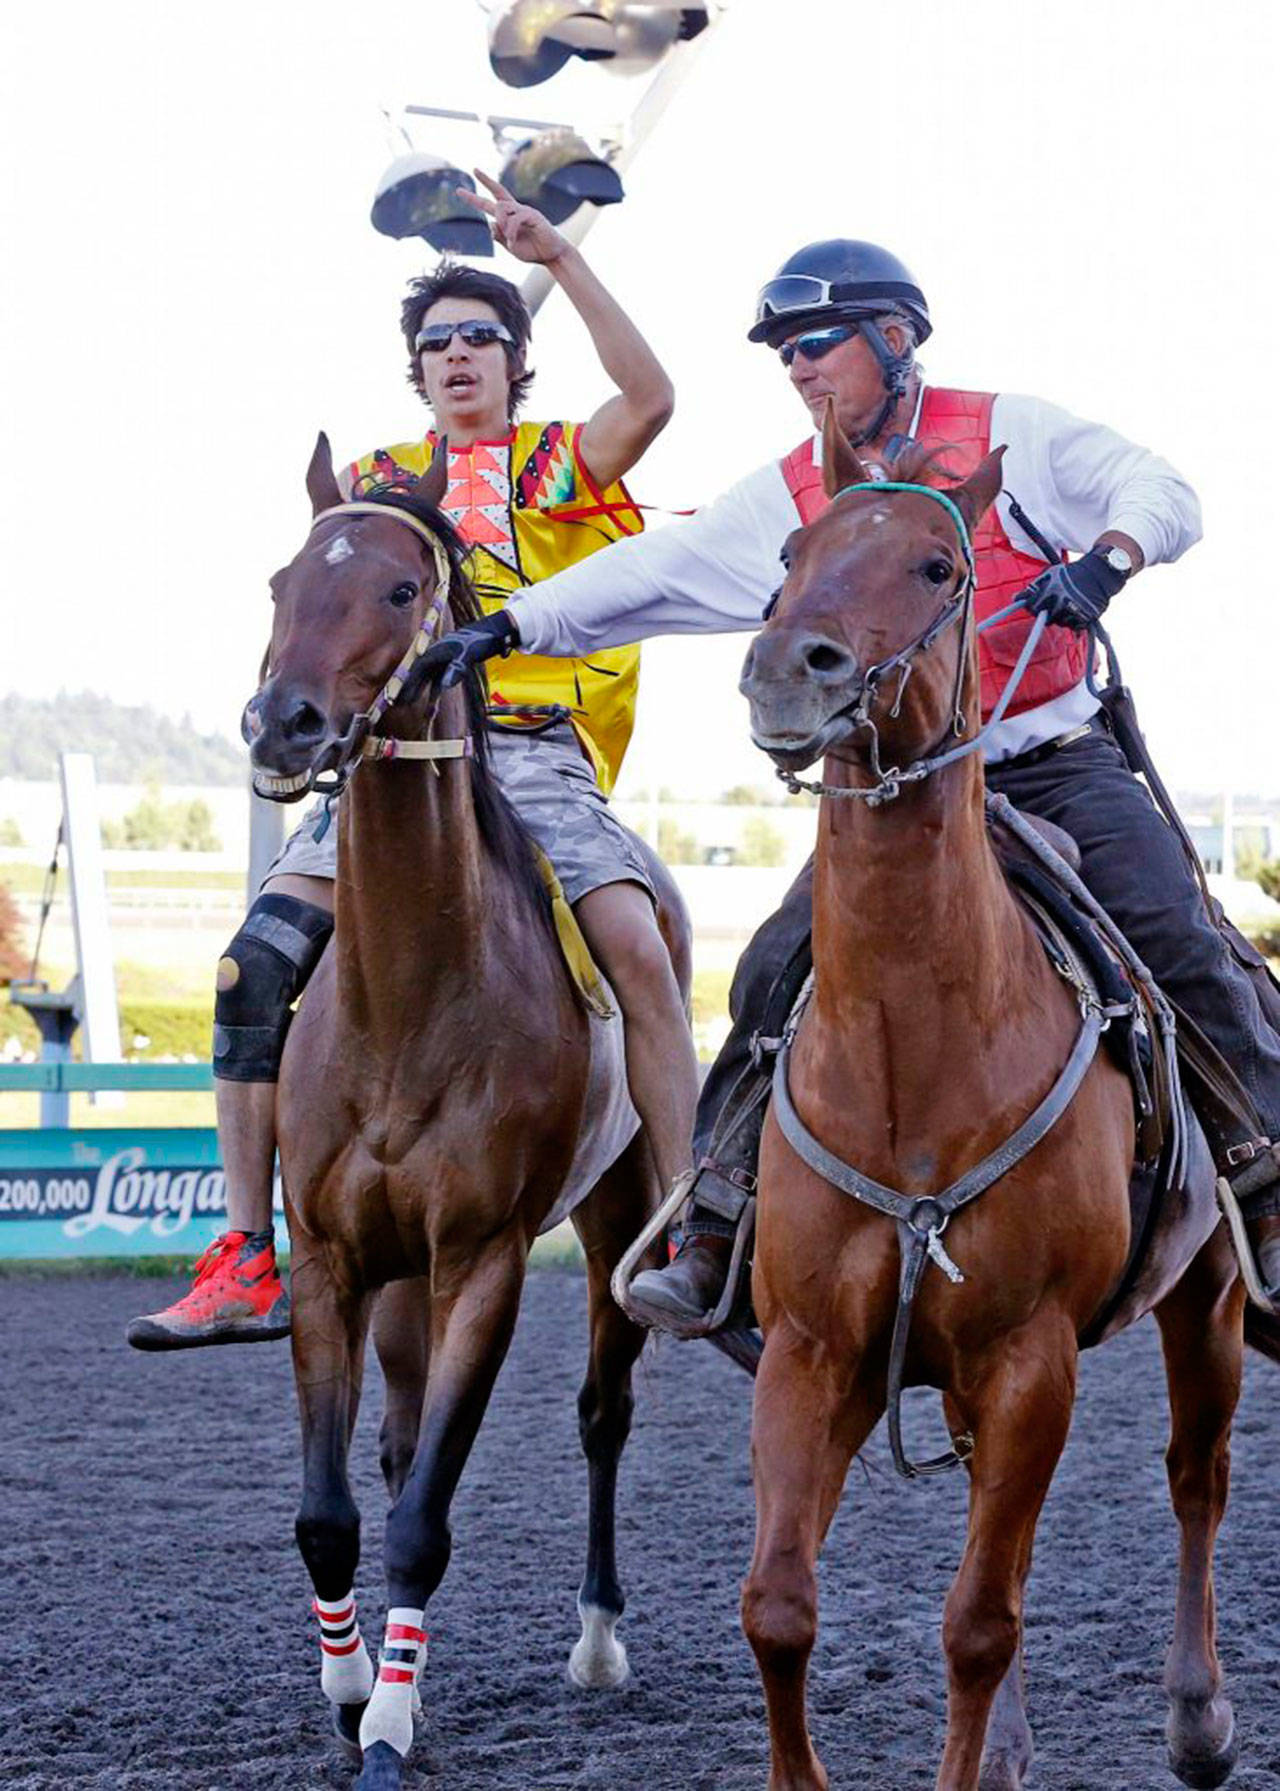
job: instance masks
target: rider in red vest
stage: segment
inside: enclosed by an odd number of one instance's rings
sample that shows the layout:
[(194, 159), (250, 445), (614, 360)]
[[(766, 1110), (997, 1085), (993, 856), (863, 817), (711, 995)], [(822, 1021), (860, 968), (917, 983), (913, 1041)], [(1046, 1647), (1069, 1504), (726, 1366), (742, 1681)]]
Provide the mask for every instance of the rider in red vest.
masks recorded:
[[(817, 427), (830, 401), (843, 431), (871, 468), (885, 471), (900, 439), (936, 440), (960, 478), (994, 445), (1005, 444), (1004, 489), (976, 533), (977, 613), (981, 620), (1029, 589), (1028, 609), (979, 637), (984, 720), (1003, 688), (1037, 612), (1050, 620), (1008, 711), (986, 740), (987, 781), (1020, 808), (1066, 829), (1080, 847), (1082, 876), (1168, 992), (1237, 1071), (1255, 1108), (1251, 1124), (1216, 1112), (1201, 1112), (1219, 1170), (1239, 1192), (1264, 1300), (1280, 1310), (1280, 1038), (1268, 1025), (1256, 989), (1210, 917), (1180, 843), (1127, 763), (1087, 682), (1087, 628), (1142, 567), (1175, 559), (1200, 537), (1196, 494), (1169, 464), (1102, 425), (1086, 422), (1040, 399), (928, 387), (914, 356), (933, 329), (922, 289), (897, 258), (872, 244), (840, 239), (806, 246), (761, 291), (750, 339), (774, 348)], [(690, 522), (619, 544), (515, 597), (505, 611), (521, 647), (539, 653), (581, 653), (652, 634), (756, 627), (782, 575), (778, 558), (788, 536), (822, 509), (820, 438), (810, 434), (794, 451), (743, 479)], [(680, 1252), (669, 1267), (637, 1276), (631, 1294), (656, 1326), (693, 1335), (718, 1304), (732, 1241), (751, 1189), (763, 1109), (716, 1137), (721, 1111), (740, 1114), (750, 1089), (768, 1077), (753, 1061), (752, 1039), (781, 1025), (770, 997), (808, 953), (812, 867), (806, 867), (777, 913), (756, 933), (739, 966), (729, 1003), (735, 1025), (704, 1085), (694, 1137), (698, 1173)], [(433, 649), (441, 664), (486, 656), (493, 644), (463, 631)]]

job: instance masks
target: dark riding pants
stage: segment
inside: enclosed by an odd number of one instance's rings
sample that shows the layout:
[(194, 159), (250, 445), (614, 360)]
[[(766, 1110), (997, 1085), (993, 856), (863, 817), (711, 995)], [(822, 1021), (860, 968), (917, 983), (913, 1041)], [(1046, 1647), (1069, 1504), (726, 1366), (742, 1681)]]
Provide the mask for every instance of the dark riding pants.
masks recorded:
[[(1280, 1138), (1280, 1041), (1262, 1012), (1254, 985), (1206, 914), (1200, 889), (1179, 842), (1109, 734), (1093, 732), (1037, 762), (988, 766), (987, 783), (1017, 807), (1062, 827), (1080, 846), (1082, 880), (1123, 931), (1159, 983), (1190, 1016), (1232, 1066), (1252, 1096), (1269, 1137)], [(801, 974), (807, 957), (812, 914), (812, 862), (808, 863), (788, 893), (780, 910), (760, 927), (740, 961), (729, 998), (733, 1027), (703, 1087), (694, 1132), (695, 1163), (710, 1152), (711, 1138), (728, 1094), (752, 1068), (751, 1043), (777, 978), (789, 966)], [(754, 1170), (764, 1112), (762, 1104), (715, 1158), (733, 1168)], [(715, 1207), (704, 1213), (701, 1200), (688, 1228), (693, 1232), (732, 1231), (732, 1195), (717, 1179), (708, 1190)], [(1245, 1139), (1202, 1115), (1219, 1168), (1225, 1168), (1225, 1148)]]

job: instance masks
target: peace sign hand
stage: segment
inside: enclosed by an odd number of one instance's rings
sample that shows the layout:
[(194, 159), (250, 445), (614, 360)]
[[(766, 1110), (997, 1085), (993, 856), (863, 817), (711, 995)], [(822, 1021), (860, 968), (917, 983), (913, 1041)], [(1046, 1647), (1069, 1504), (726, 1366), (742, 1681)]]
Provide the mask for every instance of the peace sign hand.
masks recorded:
[(475, 177), (493, 197), (489, 200), (465, 187), (456, 188), (458, 196), (490, 218), (495, 239), (514, 257), (524, 262), (549, 266), (561, 257), (570, 246), (566, 238), (534, 207), (517, 201), (502, 184), (476, 168)]

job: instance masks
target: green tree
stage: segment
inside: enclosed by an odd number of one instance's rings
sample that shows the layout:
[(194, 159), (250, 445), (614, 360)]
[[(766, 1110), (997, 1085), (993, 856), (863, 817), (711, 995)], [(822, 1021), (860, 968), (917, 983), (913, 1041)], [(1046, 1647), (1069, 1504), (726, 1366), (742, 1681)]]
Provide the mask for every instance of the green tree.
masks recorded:
[(1275, 901), (1280, 901), (1280, 858), (1259, 862), (1253, 874), (1253, 878), (1269, 898)]
[(12, 818), (0, 819), (0, 847), (22, 847), (25, 843), (19, 824)]
[(721, 805), (735, 807), (751, 807), (774, 806), (776, 799), (772, 794), (757, 786), (735, 785), (722, 793), (720, 799)]
[(668, 818), (659, 818), (657, 847), (659, 854), (667, 864), (691, 864), (699, 862), (700, 854), (696, 837), (690, 832), (681, 829), (675, 821)]
[(738, 854), (738, 862), (744, 865), (759, 867), (776, 867), (781, 865), (785, 858), (785, 840), (782, 834), (762, 816), (753, 816), (744, 823), (741, 845)]

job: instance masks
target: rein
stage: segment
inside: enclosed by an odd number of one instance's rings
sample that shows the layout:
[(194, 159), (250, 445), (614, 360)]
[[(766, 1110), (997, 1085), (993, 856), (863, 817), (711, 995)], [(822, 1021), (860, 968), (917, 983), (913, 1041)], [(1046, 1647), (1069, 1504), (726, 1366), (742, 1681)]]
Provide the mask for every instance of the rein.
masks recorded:
[[(923, 757), (904, 766), (882, 767), (879, 756), (879, 734), (869, 710), (882, 680), (895, 671), (901, 675), (889, 718), (897, 718), (914, 658), (931, 647), (952, 622), (960, 619), (963, 637), (967, 637), (976, 582), (976, 570), (969, 528), (958, 506), (943, 492), (922, 484), (900, 481), (869, 481), (850, 484), (836, 493), (833, 502), (854, 491), (903, 492), (925, 495), (944, 507), (956, 528), (966, 568), (964, 579), (936, 616), (915, 639), (889, 657), (867, 668), (858, 698), (846, 711), (855, 726), (867, 729), (871, 736), (870, 759), (874, 783), (869, 786), (837, 786), (804, 779), (781, 767), (776, 774), (791, 792), (863, 801), (875, 808), (897, 798), (905, 785), (916, 783), (982, 748), (993, 729), (1000, 724), (1047, 626), (1047, 616), (1038, 615), (991, 716), (974, 736), (947, 750), (939, 750), (947, 736), (959, 737), (967, 724), (959, 701), (965, 664), (964, 639), (958, 655), (950, 724), (940, 740)], [(1021, 606), (1015, 602), (978, 625), (979, 633), (1001, 621)]]
[(311, 789), (330, 797), (340, 794), (355, 767), (351, 761), (405, 759), (429, 761), (435, 771), (435, 761), (473, 757), (475, 747), (469, 736), (443, 739), (404, 740), (377, 734), (372, 731), (399, 698), (414, 667), (438, 637), (450, 596), (452, 567), (440, 538), (419, 518), (396, 506), (355, 500), (319, 511), (312, 519), (311, 532), (326, 519), (364, 514), (393, 519), (412, 530), (430, 550), (436, 573), (436, 589), (410, 647), (367, 709), (356, 715), (338, 745), (341, 752), (328, 783), (321, 783), (322, 774), (311, 779)]

